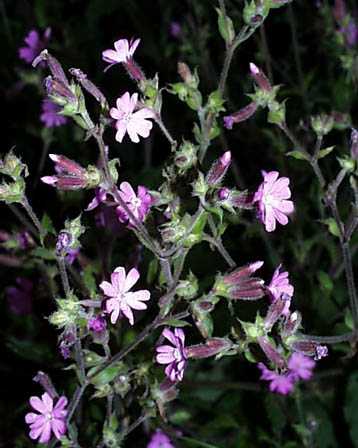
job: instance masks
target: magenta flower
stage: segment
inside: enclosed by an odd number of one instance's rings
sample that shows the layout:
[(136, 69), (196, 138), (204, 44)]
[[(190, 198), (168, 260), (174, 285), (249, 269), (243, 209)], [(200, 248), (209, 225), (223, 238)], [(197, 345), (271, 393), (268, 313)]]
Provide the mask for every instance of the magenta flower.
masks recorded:
[(258, 366), (262, 373), (260, 379), (265, 380), (270, 382), (269, 388), (271, 392), (276, 392), (281, 394), (286, 395), (292, 392), (294, 387), (295, 379), (290, 373), (280, 374), (277, 373), (268, 369), (263, 363), (259, 363)]
[(48, 128), (61, 126), (67, 123), (67, 118), (57, 112), (61, 112), (61, 107), (51, 101), (52, 100), (45, 99), (42, 103), (42, 112), (40, 116), (40, 121)]
[(105, 330), (107, 325), (106, 321), (103, 316), (99, 315), (98, 315), (89, 319), (87, 325), (88, 329), (96, 333), (100, 333), (104, 331)]
[[(148, 213), (152, 203), (152, 198), (145, 186), (138, 186), (136, 194), (131, 185), (127, 182), (121, 182), (120, 187), (119, 194), (122, 199), (127, 205), (129, 209), (133, 214), (139, 221), (144, 221), (144, 220)], [(124, 209), (119, 205), (116, 210), (119, 220), (124, 223), (129, 221), (130, 225), (135, 225), (131, 221), (128, 215)]]
[(173, 382), (182, 380), (183, 378), (187, 357), (185, 351), (185, 335), (183, 330), (179, 328), (175, 328), (173, 332), (168, 329), (164, 329), (162, 333), (163, 336), (170, 341), (173, 346), (169, 345), (161, 345), (156, 348), (157, 353), (156, 360), (159, 364), (169, 364), (165, 369), (166, 376)]
[(100, 287), (104, 293), (109, 298), (106, 302), (106, 309), (108, 313), (111, 313), (111, 320), (112, 324), (115, 324), (119, 316), (120, 312), (124, 314), (132, 326), (134, 323), (134, 318), (132, 309), (139, 310), (147, 309), (147, 305), (142, 302), (150, 300), (150, 292), (147, 290), (142, 290), (131, 292), (130, 290), (138, 280), (140, 276), (139, 272), (134, 268), (131, 269), (127, 276), (124, 267), (117, 267), (111, 275), (111, 283), (104, 281), (100, 284)]
[(258, 202), (258, 211), (260, 220), (264, 223), (266, 231), (271, 232), (275, 230), (277, 221), (282, 225), (286, 225), (288, 221), (287, 215), (291, 214), (294, 210), (294, 206), (292, 201), (288, 200), (291, 196), (291, 192), (289, 188), (289, 179), (286, 177), (279, 178), (279, 173), (275, 171), (268, 172), (262, 171), (262, 173), (264, 180), (254, 195), (253, 203)]
[(125, 63), (132, 59), (135, 51), (138, 46), (140, 42), (140, 39), (131, 40), (129, 41), (126, 39), (120, 39), (114, 43), (114, 49), (108, 49), (102, 52), (102, 59), (110, 64), (106, 69), (107, 70), (114, 65), (120, 63)]
[(289, 282), (289, 277), (288, 279), (289, 273), (286, 271), (280, 272), (281, 268), (281, 263), (275, 270), (271, 281), (267, 288), (270, 294), (272, 301), (276, 301), (279, 298), (284, 294), (286, 295), (286, 304), (282, 312), (283, 315), (287, 315), (289, 311), (290, 304), (290, 300), (292, 297), (294, 292), (294, 288)]
[(309, 357), (305, 356), (301, 353), (297, 352), (293, 353), (288, 361), (288, 367), (291, 373), (297, 381), (299, 379), (308, 380), (312, 377), (313, 373), (313, 369), (316, 363)]
[(54, 406), (53, 398), (47, 393), (44, 393), (41, 398), (34, 396), (30, 398), (30, 404), (39, 414), (29, 412), (31, 413), (26, 414), (25, 419), (26, 423), (30, 425), (30, 438), (34, 440), (39, 439), (39, 443), (49, 443), (52, 431), (57, 439), (59, 439), (65, 434), (67, 429), (65, 419), (67, 412), (66, 408), (68, 399), (64, 396), (61, 396), (57, 401), (56, 405)]
[(19, 58), (30, 64), (33, 62), (33, 61), (39, 54), (47, 45), (51, 35), (51, 29), (47, 28), (44, 33), (41, 39), (39, 33), (35, 30), (31, 30), (24, 40), (27, 45), (19, 48)]
[(110, 108), (110, 116), (116, 120), (116, 128), (117, 130), (115, 139), (121, 143), (127, 132), (132, 142), (139, 143), (139, 136), (147, 138), (149, 135), (153, 125), (149, 118), (154, 118), (154, 114), (153, 111), (147, 108), (143, 108), (134, 112), (134, 111), (138, 104), (138, 94), (134, 93), (131, 97), (128, 91), (121, 96), (121, 97), (116, 100), (116, 104), (117, 108)]
[(9, 307), (11, 311), (15, 314), (20, 315), (26, 315), (31, 313), (32, 309), (32, 299), (33, 283), (29, 280), (23, 277), (17, 277), (16, 280), (17, 286), (7, 287), (5, 290)]
[(155, 433), (153, 433), (150, 441), (147, 446), (147, 448), (174, 448), (168, 436), (159, 429), (157, 429)]

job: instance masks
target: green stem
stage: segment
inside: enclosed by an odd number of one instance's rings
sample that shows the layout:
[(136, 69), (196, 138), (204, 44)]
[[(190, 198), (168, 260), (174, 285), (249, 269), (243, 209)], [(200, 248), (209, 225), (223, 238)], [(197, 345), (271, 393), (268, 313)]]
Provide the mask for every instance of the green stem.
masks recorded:
[(34, 224), (40, 235), (40, 236), (45, 234), (44, 230), (39, 220), (33, 210), (26, 196), (24, 196), (22, 201), (21, 204), (24, 208)]

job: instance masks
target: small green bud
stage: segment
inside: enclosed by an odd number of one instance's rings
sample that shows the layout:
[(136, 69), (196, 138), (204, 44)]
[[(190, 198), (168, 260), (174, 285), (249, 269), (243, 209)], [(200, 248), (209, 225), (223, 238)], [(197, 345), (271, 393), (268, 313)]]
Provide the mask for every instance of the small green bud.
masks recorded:
[(228, 45), (232, 44), (233, 41), (235, 37), (235, 32), (234, 28), (233, 23), (229, 16), (225, 15), (224, 14), (222, 10), (218, 8), (216, 8), (216, 10), (218, 14), (218, 26), (220, 34), (224, 40)]
[(175, 153), (174, 162), (178, 168), (179, 174), (183, 174), (190, 168), (196, 165), (197, 161), (197, 147), (192, 144), (192, 143), (184, 141), (184, 142)]
[(312, 116), (311, 119), (311, 124), (312, 128), (318, 137), (322, 137), (328, 134), (332, 129), (334, 124), (334, 120), (332, 116), (324, 114), (319, 114), (321, 115)]
[(225, 111), (225, 107), (223, 107), (225, 101), (222, 96), (220, 92), (218, 90), (214, 90), (209, 96), (207, 105), (208, 111), (213, 112), (211, 113), (217, 114), (223, 111)]
[(207, 192), (209, 187), (202, 172), (199, 172), (198, 175), (197, 179), (191, 184), (193, 188), (193, 196), (196, 196), (201, 198), (205, 198)]
[(286, 114), (284, 102), (280, 103), (273, 101), (269, 106), (268, 122), (270, 123), (279, 125), (285, 123), (285, 114)]
[(25, 191), (25, 182), (20, 176), (16, 181), (9, 184), (3, 182), (0, 186), (0, 201), (4, 201), (6, 204), (19, 203), (23, 202)]
[(5, 155), (4, 160), (0, 160), (0, 173), (10, 176), (14, 181), (23, 176), (27, 177), (29, 174), (27, 165), (22, 162), (21, 159), (16, 156), (12, 150)]
[(180, 297), (185, 298), (183, 299), (189, 300), (193, 298), (197, 295), (198, 289), (198, 281), (195, 275), (190, 271), (188, 277), (184, 280), (179, 281), (178, 285), (176, 289), (176, 294)]

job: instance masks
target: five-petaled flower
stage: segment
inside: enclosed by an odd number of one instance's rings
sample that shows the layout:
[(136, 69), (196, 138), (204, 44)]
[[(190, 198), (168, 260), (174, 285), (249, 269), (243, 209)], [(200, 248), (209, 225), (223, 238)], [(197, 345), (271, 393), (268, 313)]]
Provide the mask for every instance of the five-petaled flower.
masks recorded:
[(114, 49), (108, 49), (102, 52), (102, 57), (104, 61), (110, 64), (106, 69), (106, 70), (112, 66), (119, 63), (125, 63), (132, 59), (135, 51), (138, 46), (140, 42), (140, 39), (131, 40), (129, 41), (126, 39), (120, 39), (114, 43)]
[(33, 62), (33, 61), (39, 54), (47, 45), (51, 35), (51, 29), (47, 28), (44, 33), (42, 39), (39, 34), (37, 30), (31, 30), (24, 40), (27, 45), (19, 48), (19, 58), (30, 64)]
[[(123, 201), (127, 204), (128, 208), (137, 219), (142, 222), (145, 218), (149, 210), (152, 203), (152, 198), (145, 186), (138, 186), (136, 194), (131, 185), (127, 182), (121, 182), (120, 187), (119, 194)], [(123, 207), (119, 206), (116, 208), (117, 214), (119, 220), (124, 223), (129, 221), (130, 225), (136, 225), (132, 221)]]
[(260, 185), (254, 196), (253, 203), (257, 202), (259, 217), (264, 224), (266, 231), (271, 232), (275, 230), (276, 226), (276, 221), (285, 226), (288, 222), (287, 215), (291, 214), (294, 210), (294, 206), (292, 201), (288, 200), (291, 196), (291, 192), (289, 188), (289, 179), (286, 177), (279, 178), (279, 173), (275, 171), (268, 172), (262, 171), (262, 173), (264, 180)]
[(147, 290), (141, 290), (133, 292), (130, 290), (138, 280), (140, 276), (139, 272), (134, 268), (131, 269), (127, 275), (126, 274), (124, 267), (117, 267), (111, 275), (111, 283), (104, 281), (100, 284), (100, 287), (104, 293), (109, 298), (106, 302), (106, 309), (108, 313), (111, 313), (111, 320), (112, 324), (115, 324), (119, 316), (120, 312), (126, 316), (132, 326), (134, 323), (134, 318), (132, 309), (139, 310), (143, 310), (147, 308), (147, 305), (142, 302), (150, 300), (150, 292)]
[(138, 94), (134, 93), (131, 97), (128, 91), (121, 96), (121, 97), (116, 100), (116, 108), (110, 108), (110, 116), (116, 120), (116, 128), (117, 130), (115, 138), (120, 144), (127, 132), (132, 142), (137, 143), (139, 142), (139, 136), (146, 138), (148, 137), (152, 128), (153, 124), (149, 119), (155, 116), (154, 112), (148, 108), (142, 108), (136, 111), (134, 111), (138, 104)]
[(288, 373), (279, 374), (274, 371), (268, 369), (263, 363), (259, 363), (258, 366), (262, 373), (260, 379), (262, 379), (270, 382), (269, 388), (271, 392), (276, 392), (281, 394), (286, 395), (292, 392), (294, 387), (295, 380), (293, 376)]
[(26, 414), (25, 419), (26, 423), (30, 425), (30, 438), (35, 440), (38, 439), (40, 443), (47, 443), (50, 441), (52, 432), (58, 440), (65, 434), (67, 429), (65, 419), (67, 412), (66, 408), (67, 404), (67, 399), (64, 395), (59, 398), (54, 407), (54, 400), (48, 393), (44, 393), (41, 398), (34, 396), (30, 398), (30, 404), (39, 414), (31, 412)]
[(179, 328), (175, 328), (173, 332), (168, 329), (164, 329), (162, 335), (174, 345), (161, 345), (156, 348), (157, 353), (156, 360), (159, 364), (168, 364), (165, 370), (165, 375), (173, 382), (182, 381), (186, 364), (187, 356), (185, 352), (185, 335), (183, 330)]

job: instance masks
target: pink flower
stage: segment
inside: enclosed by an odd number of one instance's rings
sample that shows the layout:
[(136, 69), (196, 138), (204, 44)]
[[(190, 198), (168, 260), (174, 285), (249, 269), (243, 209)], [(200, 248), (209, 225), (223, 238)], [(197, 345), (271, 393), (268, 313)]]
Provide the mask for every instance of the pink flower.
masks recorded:
[(39, 54), (47, 45), (51, 35), (51, 29), (47, 28), (44, 33), (42, 38), (40, 38), (39, 32), (35, 30), (31, 30), (24, 40), (27, 45), (19, 48), (19, 58), (30, 64), (33, 62), (33, 61)]
[(139, 136), (146, 138), (148, 137), (153, 124), (147, 119), (154, 118), (154, 112), (147, 108), (143, 108), (135, 112), (134, 111), (138, 102), (138, 94), (134, 93), (131, 97), (128, 91), (115, 101), (118, 108), (110, 108), (110, 116), (116, 120), (116, 128), (117, 130), (115, 139), (121, 143), (127, 132), (132, 142), (139, 143)]
[(49, 185), (51, 185), (61, 190), (76, 190), (85, 188), (87, 184), (87, 174), (86, 170), (80, 165), (76, 162), (62, 155), (53, 154), (49, 154), (49, 158), (55, 163), (55, 170), (58, 175), (48, 176), (41, 177), (41, 181)]
[(279, 178), (279, 173), (275, 171), (268, 172), (262, 171), (262, 173), (264, 180), (254, 195), (253, 203), (258, 202), (258, 207), (259, 217), (264, 224), (266, 231), (271, 232), (275, 230), (277, 220), (281, 225), (285, 225), (289, 222), (287, 216), (294, 211), (294, 206), (292, 201), (288, 200), (291, 196), (291, 192), (289, 188), (289, 179), (286, 177)]
[(267, 288), (271, 295), (272, 301), (277, 301), (284, 293), (286, 296), (286, 304), (282, 312), (283, 315), (287, 315), (289, 311), (290, 303), (292, 297), (294, 292), (294, 288), (289, 282), (289, 277), (288, 279), (289, 273), (286, 271), (280, 272), (281, 268), (281, 263), (275, 270), (271, 281)]
[(61, 126), (67, 123), (67, 118), (64, 116), (59, 114), (58, 112), (61, 111), (61, 107), (51, 101), (47, 99), (42, 102), (42, 112), (40, 116), (40, 121), (48, 128)]
[(275, 372), (268, 369), (263, 363), (259, 363), (258, 366), (262, 373), (260, 378), (270, 382), (269, 388), (271, 392), (276, 392), (281, 394), (286, 395), (292, 392), (294, 387), (295, 379), (292, 375), (288, 374), (279, 374)]
[(92, 331), (96, 333), (101, 333), (105, 330), (107, 325), (106, 321), (103, 316), (99, 315), (98, 315), (89, 319), (87, 323), (87, 328)]
[(147, 309), (147, 305), (142, 301), (148, 301), (150, 298), (150, 292), (147, 290), (140, 290), (132, 293), (130, 290), (138, 280), (140, 276), (139, 272), (134, 268), (131, 269), (127, 276), (124, 267), (117, 267), (111, 275), (111, 283), (104, 281), (100, 284), (100, 287), (106, 296), (110, 298), (106, 302), (106, 309), (108, 313), (111, 313), (111, 320), (112, 324), (115, 324), (119, 316), (120, 312), (124, 314), (132, 326), (134, 323), (134, 318), (132, 309), (139, 310)]
[(155, 433), (153, 433), (150, 441), (147, 446), (147, 448), (174, 448), (168, 436), (159, 429), (157, 429)]
[(156, 360), (159, 364), (169, 364), (165, 369), (166, 376), (173, 382), (182, 380), (183, 378), (187, 357), (185, 351), (185, 335), (183, 330), (179, 328), (175, 328), (173, 332), (168, 329), (164, 329), (162, 335), (174, 345), (161, 345), (156, 348), (157, 353)]
[(296, 352), (293, 353), (288, 361), (288, 368), (290, 369), (291, 373), (297, 380), (299, 379), (308, 380), (312, 377), (313, 373), (312, 371), (316, 363), (309, 357), (305, 356), (301, 353)]
[[(139, 221), (143, 221), (148, 213), (152, 202), (152, 198), (145, 186), (138, 186), (137, 191), (137, 196), (131, 185), (127, 182), (121, 182), (120, 187), (119, 194), (122, 199), (127, 205), (129, 209), (133, 214)], [(135, 225), (131, 221), (125, 210), (121, 206), (117, 206), (117, 215), (120, 221), (124, 223), (128, 221), (133, 225)]]
[(52, 431), (58, 440), (64, 435), (67, 429), (65, 419), (67, 412), (65, 408), (67, 405), (67, 399), (65, 396), (61, 396), (57, 401), (56, 405), (54, 406), (53, 399), (48, 393), (44, 393), (41, 398), (34, 396), (30, 398), (30, 404), (40, 414), (32, 413), (26, 414), (25, 419), (26, 423), (30, 425), (30, 438), (34, 440), (39, 439), (39, 443), (49, 443), (51, 436)]
[(115, 50), (111, 49), (108, 49), (102, 52), (102, 59), (110, 64), (106, 69), (107, 70), (112, 66), (119, 63), (125, 63), (129, 61), (133, 57), (134, 53), (140, 42), (140, 39), (131, 40), (129, 41), (126, 39), (120, 39), (114, 43)]

